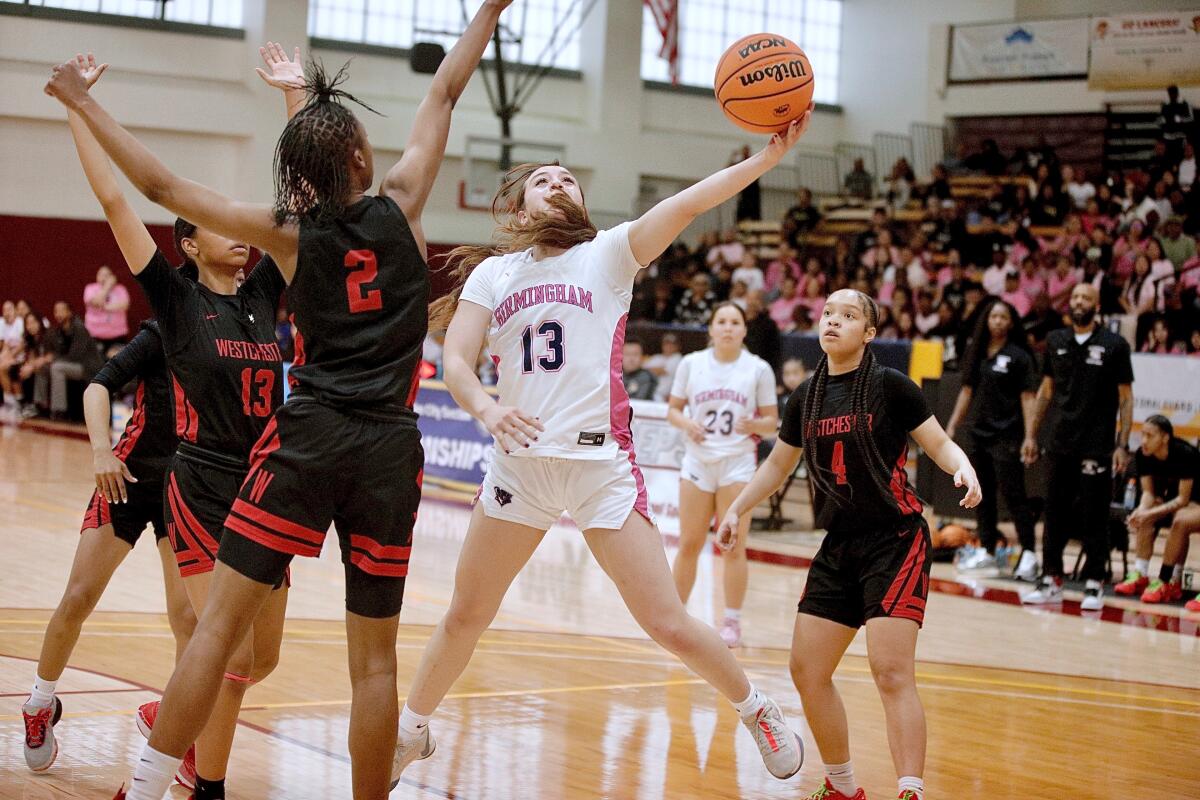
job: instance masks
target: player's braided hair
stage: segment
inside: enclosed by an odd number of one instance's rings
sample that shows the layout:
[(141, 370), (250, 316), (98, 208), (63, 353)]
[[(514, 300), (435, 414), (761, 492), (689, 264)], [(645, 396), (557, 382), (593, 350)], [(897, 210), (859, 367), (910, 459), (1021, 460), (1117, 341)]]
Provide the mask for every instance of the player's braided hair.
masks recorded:
[(274, 159), (275, 196), (274, 215), (277, 225), (289, 221), (304, 221), (319, 224), (333, 220), (343, 215), (352, 187), (348, 159), (359, 138), (357, 118), (342, 101), (351, 101), (374, 113), (379, 113), (349, 93), (336, 87), (347, 79), (347, 62), (330, 78), (319, 60), (310, 60), (306, 67), (305, 91), (309, 95), (306, 105), (289, 120), (277, 143)]
[(560, 194), (551, 195), (546, 202), (561, 214), (533, 216), (523, 226), (517, 222), (517, 212), (523, 209), (526, 182), (536, 170), (546, 166), (561, 166), (557, 160), (551, 162), (522, 164), (513, 168), (507, 173), (492, 203), (492, 214), (497, 223), (491, 242), (485, 245), (468, 245), (455, 248), (447, 254), (443, 269), (448, 270), (455, 283), (455, 289), (430, 305), (430, 330), (445, 329), (454, 315), (464, 282), (477, 265), (489, 257), (523, 251), (538, 245), (564, 250), (594, 239), (598, 232), (590, 220), (586, 207)]
[(182, 243), (184, 239), (193, 237), (198, 227), (183, 218), (177, 218), (174, 223), (173, 238), (174, 249), (183, 262), (179, 268), (181, 274), (188, 279), (195, 281), (199, 278), (198, 264), (186, 253)]
[[(851, 389), (851, 414), (854, 418), (853, 433), (861, 458), (881, 495), (893, 507), (900, 509), (890, 487), (891, 468), (883, 457), (871, 432), (871, 422), (867, 404), (873, 392), (879, 392), (879, 370), (871, 347), (867, 343)], [(832, 470), (821, 467), (816, 452), (817, 438), (817, 426), (829, 378), (827, 355), (823, 355), (809, 386), (805, 401), (805, 416), (803, 422), (804, 442), (804, 454), (810, 478), (810, 492), (815, 495), (818, 490), (833, 500), (839, 507), (847, 508), (853, 498), (842, 495), (827, 476)], [(877, 327), (880, 309), (875, 301), (864, 293), (856, 291), (860, 307), (866, 317), (866, 328)]]

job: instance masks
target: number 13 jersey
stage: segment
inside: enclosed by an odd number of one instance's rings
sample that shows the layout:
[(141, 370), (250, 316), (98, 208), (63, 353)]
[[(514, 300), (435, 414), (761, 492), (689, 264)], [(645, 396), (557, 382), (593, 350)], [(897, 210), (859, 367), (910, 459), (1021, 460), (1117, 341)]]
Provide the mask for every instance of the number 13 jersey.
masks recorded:
[(545, 428), (538, 441), (512, 455), (602, 460), (615, 458), (619, 450), (631, 451), (629, 399), (622, 382), (622, 350), (634, 276), (641, 268), (634, 257), (628, 240), (629, 222), (599, 233), (594, 240), (576, 246), (557, 256), (535, 261), (531, 250), (488, 258), (478, 265), (464, 284), (460, 300), (484, 306), (491, 314), (486, 343), (497, 366), (499, 402), (540, 419)]
[(704, 443), (699, 444), (684, 436), (687, 454), (701, 463), (707, 463), (754, 451), (755, 444), (751, 434), (739, 433), (734, 429), (738, 421), (755, 417), (760, 406), (774, 407), (777, 403), (773, 371), (766, 362), (744, 349), (733, 362), (723, 363), (717, 360), (712, 349), (708, 348), (683, 357), (675, 374), (670, 395), (686, 400), (690, 418), (700, 423), (707, 432)]

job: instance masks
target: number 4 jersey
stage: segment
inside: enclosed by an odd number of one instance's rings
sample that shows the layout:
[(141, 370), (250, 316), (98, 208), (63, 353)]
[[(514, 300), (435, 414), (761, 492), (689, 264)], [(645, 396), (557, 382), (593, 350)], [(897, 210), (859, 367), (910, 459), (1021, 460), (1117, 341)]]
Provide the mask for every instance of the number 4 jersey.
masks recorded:
[(598, 233), (594, 240), (574, 246), (560, 255), (534, 261), (532, 250), (488, 258), (475, 267), (462, 289), (461, 300), (485, 307), (491, 315), (487, 343), (498, 370), (499, 402), (538, 418), (545, 427), (537, 442), (513, 455), (599, 460), (616, 458), (619, 449), (631, 450), (629, 401), (622, 382), (622, 349), (634, 275), (641, 269), (630, 248), (627, 223)]
[(391, 408), (411, 407), (416, 393), (421, 352), (428, 325), (429, 280), (426, 261), (399, 206), (387, 196), (369, 196), (350, 206), (334, 223), (320, 226), (301, 224), (296, 272), (287, 292), (296, 332), (296, 358), (288, 378), (294, 390), (336, 406)]
[(705, 463), (754, 451), (754, 439), (750, 434), (738, 433), (735, 428), (738, 421), (755, 417), (760, 406), (776, 407), (774, 374), (766, 362), (744, 349), (733, 362), (724, 363), (717, 360), (712, 348), (685, 355), (676, 371), (670, 395), (686, 400), (689, 415), (707, 430), (705, 443), (699, 444), (684, 436), (688, 456)]
[(275, 315), (284, 282), (275, 263), (268, 256), (261, 259), (235, 295), (221, 295), (184, 276), (171, 266), (159, 250), (138, 277), (158, 320), (171, 381), (176, 430), (179, 440), (245, 460), (282, 398), (282, 362), (275, 334)]

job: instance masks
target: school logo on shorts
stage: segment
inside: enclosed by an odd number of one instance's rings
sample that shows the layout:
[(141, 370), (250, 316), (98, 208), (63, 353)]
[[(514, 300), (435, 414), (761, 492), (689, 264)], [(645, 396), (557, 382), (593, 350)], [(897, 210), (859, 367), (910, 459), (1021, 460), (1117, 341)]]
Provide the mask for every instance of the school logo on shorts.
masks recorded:
[(512, 502), (513, 497), (511, 493), (497, 486), (494, 490), (495, 499), (500, 506), (505, 506)]
[(606, 433), (600, 432), (580, 432), (577, 441), (578, 445), (595, 446), (603, 446), (606, 438)]

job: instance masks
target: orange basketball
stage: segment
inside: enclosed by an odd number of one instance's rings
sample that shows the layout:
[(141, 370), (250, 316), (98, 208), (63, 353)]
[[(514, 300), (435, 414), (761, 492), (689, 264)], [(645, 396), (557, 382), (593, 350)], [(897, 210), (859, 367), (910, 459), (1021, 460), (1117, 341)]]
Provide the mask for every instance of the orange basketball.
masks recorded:
[(957, 548), (968, 544), (972, 539), (972, 533), (961, 525), (949, 524), (936, 531), (931, 535), (931, 544), (936, 548)]
[(714, 81), (714, 91), (724, 113), (736, 125), (751, 132), (769, 134), (785, 131), (792, 121), (802, 116), (812, 99), (814, 88), (812, 68), (807, 56), (793, 41), (775, 34), (761, 33), (741, 38), (729, 47), (719, 61)]

